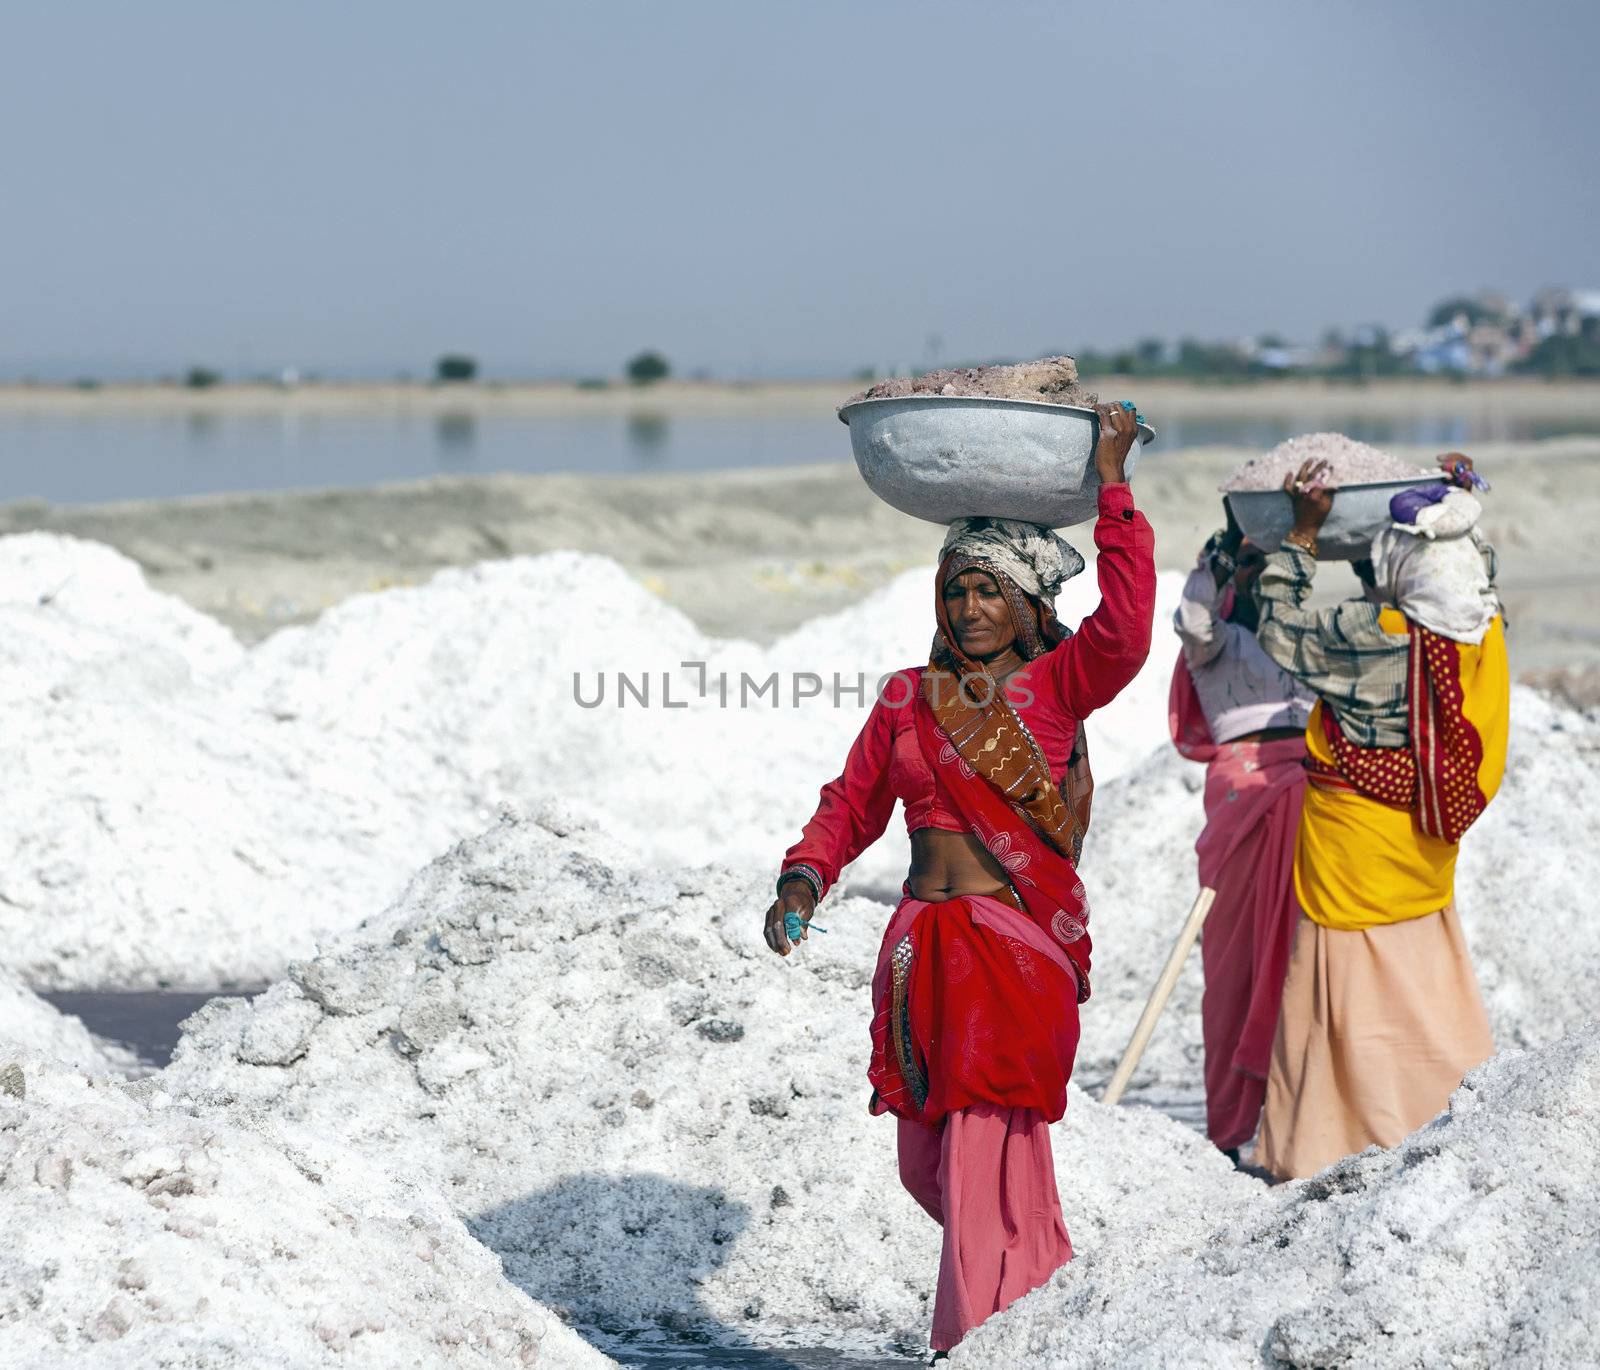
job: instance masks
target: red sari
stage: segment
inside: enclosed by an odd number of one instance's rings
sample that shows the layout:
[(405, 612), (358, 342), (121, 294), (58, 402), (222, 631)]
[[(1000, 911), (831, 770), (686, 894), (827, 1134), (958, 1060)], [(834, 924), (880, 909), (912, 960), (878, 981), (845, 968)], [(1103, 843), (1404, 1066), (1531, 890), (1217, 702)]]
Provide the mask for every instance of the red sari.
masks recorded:
[(931, 1124), (956, 1110), (981, 1102), (1037, 1110), (1051, 1123), (1062, 1117), (1079, 1035), (1078, 1003), (1088, 997), (1089, 913), (1084, 887), (1070, 861), (1043, 841), (952, 747), (919, 692), (914, 707), (918, 741), (945, 799), (1007, 870), (1019, 909), (985, 896), (930, 902), (906, 898), (886, 930), (874, 983), (874, 1012), (869, 1077), (874, 1087), (873, 1109)]

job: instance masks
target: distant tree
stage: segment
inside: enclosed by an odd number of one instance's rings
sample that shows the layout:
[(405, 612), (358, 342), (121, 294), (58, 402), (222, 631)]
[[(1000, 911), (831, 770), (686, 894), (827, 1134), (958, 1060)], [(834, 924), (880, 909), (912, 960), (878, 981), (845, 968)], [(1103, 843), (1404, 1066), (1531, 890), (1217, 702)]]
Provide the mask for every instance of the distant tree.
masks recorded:
[(1205, 343), (1187, 337), (1179, 342), (1176, 372), (1184, 376), (1215, 378), (1239, 377), (1251, 373), (1251, 365), (1237, 347), (1226, 343)]
[(1081, 376), (1103, 375), (1113, 371), (1114, 360), (1112, 355), (1090, 348), (1085, 348), (1066, 354), (1074, 356)]
[(435, 370), (436, 380), (441, 383), (472, 382), (478, 374), (478, 363), (473, 357), (463, 354), (445, 354), (437, 360)]
[(646, 351), (635, 356), (627, 363), (627, 373), (631, 382), (636, 385), (648, 385), (666, 378), (670, 373), (670, 366), (666, 358), (654, 351)]
[(1465, 315), (1469, 326), (1474, 326), (1482, 322), (1503, 322), (1501, 316), (1477, 300), (1464, 296), (1449, 298), (1435, 305), (1428, 316), (1428, 328), (1438, 327), (1449, 323), (1459, 315)]
[(1576, 335), (1556, 334), (1542, 340), (1515, 369), (1523, 372), (1551, 377), (1575, 377), (1592, 378), (1600, 376), (1600, 337), (1583, 334)]
[(223, 378), (219, 372), (202, 366), (191, 366), (184, 376), (184, 385), (190, 388), (200, 389), (212, 387), (220, 383)]
[(1166, 349), (1164, 342), (1160, 338), (1150, 337), (1139, 340), (1135, 349), (1140, 369), (1146, 371), (1152, 371), (1160, 367), (1165, 359)]

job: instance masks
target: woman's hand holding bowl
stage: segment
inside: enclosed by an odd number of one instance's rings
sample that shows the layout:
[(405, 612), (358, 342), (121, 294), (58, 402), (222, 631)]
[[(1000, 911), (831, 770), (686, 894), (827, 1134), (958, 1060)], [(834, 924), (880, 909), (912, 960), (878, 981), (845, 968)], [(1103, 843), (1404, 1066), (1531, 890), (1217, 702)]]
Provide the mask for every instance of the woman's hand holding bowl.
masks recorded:
[(1298, 536), (1315, 541), (1316, 536), (1331, 510), (1335, 491), (1324, 483), (1330, 470), (1329, 462), (1309, 459), (1304, 462), (1296, 473), (1285, 478), (1283, 489), (1290, 497), (1293, 508), (1294, 522), (1291, 537)]
[(1139, 434), (1135, 412), (1118, 403), (1095, 405), (1095, 411), (1099, 420), (1099, 435), (1095, 451), (1095, 468), (1101, 484), (1115, 484), (1126, 482), (1125, 462)]

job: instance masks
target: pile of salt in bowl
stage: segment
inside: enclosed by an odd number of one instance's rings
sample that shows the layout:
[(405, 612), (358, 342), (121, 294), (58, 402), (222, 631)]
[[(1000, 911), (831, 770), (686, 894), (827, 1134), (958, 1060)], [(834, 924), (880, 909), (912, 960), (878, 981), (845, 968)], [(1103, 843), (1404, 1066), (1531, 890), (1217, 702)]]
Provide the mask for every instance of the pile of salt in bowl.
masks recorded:
[(1338, 433), (1320, 432), (1297, 436), (1277, 445), (1265, 454), (1245, 461), (1226, 478), (1219, 488), (1223, 493), (1282, 489), (1285, 478), (1297, 473), (1306, 460), (1326, 461), (1330, 466), (1323, 482), (1331, 488), (1435, 474), (1429, 470)]

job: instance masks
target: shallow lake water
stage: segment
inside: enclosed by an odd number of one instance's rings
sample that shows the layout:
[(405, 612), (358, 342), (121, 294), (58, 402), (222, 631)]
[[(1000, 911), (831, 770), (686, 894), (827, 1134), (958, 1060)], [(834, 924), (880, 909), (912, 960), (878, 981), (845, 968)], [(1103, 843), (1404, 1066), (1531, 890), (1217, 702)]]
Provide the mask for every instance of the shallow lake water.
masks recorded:
[[(175, 497), (207, 493), (362, 485), (432, 476), (506, 472), (602, 474), (711, 470), (849, 459), (846, 433), (828, 406), (804, 411), (789, 405), (706, 413), (667, 412), (641, 398), (630, 411), (554, 414), (499, 412), (465, 403), (460, 409), (314, 412), (291, 406), (235, 411), (199, 406), (151, 412), (90, 401), (71, 410), (0, 410), (0, 499), (38, 498), (64, 503)], [(1443, 449), (1488, 441), (1517, 441), (1579, 433), (1600, 434), (1600, 420), (1538, 419), (1491, 413), (1452, 413), (1445, 393), (1434, 410), (1405, 417), (1369, 416), (1330, 407), (1287, 416), (1264, 414), (1150, 415), (1159, 428), (1156, 453), (1212, 444), (1266, 449), (1296, 433), (1332, 428), (1374, 444), (1420, 444)]]

